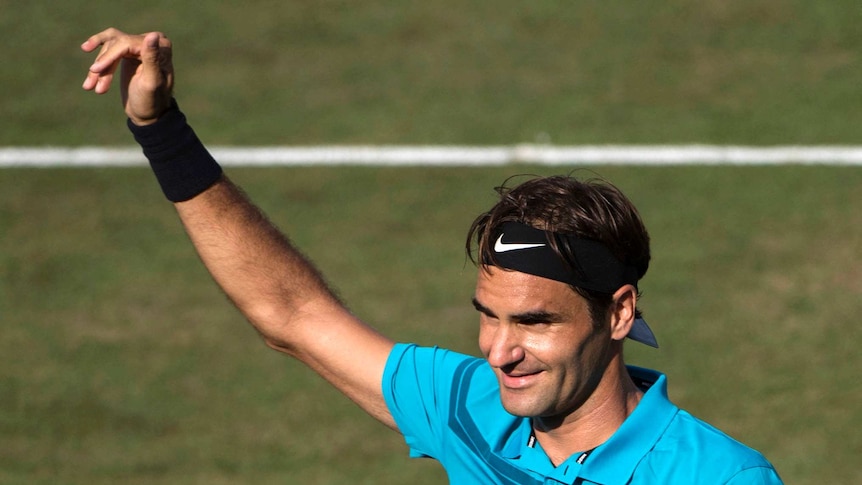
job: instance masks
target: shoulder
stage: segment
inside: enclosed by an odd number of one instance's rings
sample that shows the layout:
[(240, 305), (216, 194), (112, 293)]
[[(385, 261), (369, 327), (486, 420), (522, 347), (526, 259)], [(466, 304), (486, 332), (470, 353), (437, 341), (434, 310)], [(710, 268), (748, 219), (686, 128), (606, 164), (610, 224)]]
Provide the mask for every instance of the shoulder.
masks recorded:
[[(650, 455), (655, 459), (662, 457), (675, 464), (676, 472), (689, 473), (690, 483), (702, 483), (705, 477), (712, 483), (781, 483), (771, 463), (758, 451), (740, 442), (713, 426), (683, 410), (679, 410)], [(679, 464), (688, 464), (680, 468)]]
[(481, 442), (481, 449), (498, 448), (511, 431), (515, 418), (505, 412), (500, 402), (498, 384), (486, 360), (434, 347), (421, 347), (405, 344), (397, 344), (391, 354), (384, 373), (383, 392), (390, 411), (411, 449), (411, 456), (429, 456), (442, 459), (445, 450), (457, 449), (469, 453)]
[(453, 401), (475, 400), (479, 396), (488, 397), (488, 394), (497, 395), (496, 381), (491, 370), (484, 359), (462, 354), (438, 347), (422, 347), (411, 344), (396, 344), (389, 357), (384, 371), (383, 382), (384, 393), (391, 399), (397, 398), (399, 394), (419, 393), (438, 402), (442, 399), (451, 396)]
[(689, 484), (710, 483), (781, 483), (773, 467), (763, 455), (756, 450), (740, 442), (708, 423), (679, 408), (667, 398), (667, 378), (659, 372), (635, 367), (628, 367), (633, 379), (645, 392), (643, 399), (618, 432), (627, 444), (627, 450), (637, 449), (644, 453), (634, 473), (636, 478), (643, 483), (685, 483)]
[(384, 372), (384, 379), (398, 379), (408, 377), (421, 381), (431, 381), (444, 376), (472, 376), (482, 367), (485, 361), (476, 357), (458, 353), (450, 350), (438, 347), (423, 347), (412, 344), (398, 343), (393, 347), (388, 358)]
[(692, 451), (703, 450), (711, 450), (715, 455), (734, 459), (739, 464), (769, 464), (759, 452), (736, 440), (717, 428), (684, 410), (679, 410), (674, 419), (670, 424), (663, 438), (656, 446), (661, 446), (665, 445), (676, 446), (680, 443), (688, 443)]

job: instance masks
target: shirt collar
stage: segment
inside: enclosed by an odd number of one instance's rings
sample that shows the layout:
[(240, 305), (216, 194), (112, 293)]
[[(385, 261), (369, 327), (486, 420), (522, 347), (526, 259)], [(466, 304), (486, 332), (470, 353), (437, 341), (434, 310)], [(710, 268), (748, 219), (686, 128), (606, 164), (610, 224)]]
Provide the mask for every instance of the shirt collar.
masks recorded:
[[(568, 460), (559, 467), (555, 467), (539, 443), (533, 436), (531, 423), (531, 419), (523, 419), (521, 425), (511, 436), (501, 451), (501, 456), (516, 463), (518, 467), (528, 470), (541, 476), (552, 478), (563, 483), (572, 482), (577, 478), (580, 465), (574, 463), (574, 459)], [(570, 466), (570, 462), (575, 466)]]
[(501, 456), (510, 460), (517, 460), (519, 467), (571, 484), (578, 476), (597, 483), (626, 483), (633, 473), (636, 466), (660, 438), (679, 409), (668, 400), (666, 376), (658, 372), (633, 366), (627, 366), (630, 376), (645, 393), (634, 411), (608, 440), (593, 451), (582, 464), (577, 463), (580, 453), (576, 453), (555, 469), (537, 441), (530, 446), (532, 432), (530, 420), (525, 418), (511, 434), (500, 451)]
[(626, 419), (618, 430), (603, 444), (596, 448), (583, 465), (580, 476), (596, 483), (627, 483), (637, 465), (661, 437), (672, 420), (679, 410), (668, 398), (666, 377), (659, 372), (628, 365), (628, 370), (632, 378), (641, 389), (648, 386), (641, 400), (631, 415)]

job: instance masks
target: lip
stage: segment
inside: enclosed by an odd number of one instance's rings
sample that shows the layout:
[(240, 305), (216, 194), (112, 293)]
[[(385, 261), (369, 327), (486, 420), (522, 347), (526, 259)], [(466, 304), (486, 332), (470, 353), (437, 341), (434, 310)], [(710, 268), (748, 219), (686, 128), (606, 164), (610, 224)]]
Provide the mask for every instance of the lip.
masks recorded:
[(508, 389), (512, 389), (514, 390), (526, 388), (532, 385), (538, 378), (541, 372), (535, 372), (535, 373), (516, 375), (511, 375), (504, 373), (500, 373), (500, 377), (501, 385)]

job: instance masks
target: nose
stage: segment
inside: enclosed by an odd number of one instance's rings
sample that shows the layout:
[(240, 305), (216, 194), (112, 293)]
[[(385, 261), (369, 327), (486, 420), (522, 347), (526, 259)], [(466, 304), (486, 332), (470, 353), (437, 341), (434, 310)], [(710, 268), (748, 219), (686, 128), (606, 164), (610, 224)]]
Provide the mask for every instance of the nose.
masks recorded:
[(525, 352), (519, 340), (517, 329), (512, 326), (500, 323), (500, 324), (483, 327), (481, 339), (483, 340), (486, 358), (489, 363), (492, 367), (504, 369), (516, 365), (524, 359)]

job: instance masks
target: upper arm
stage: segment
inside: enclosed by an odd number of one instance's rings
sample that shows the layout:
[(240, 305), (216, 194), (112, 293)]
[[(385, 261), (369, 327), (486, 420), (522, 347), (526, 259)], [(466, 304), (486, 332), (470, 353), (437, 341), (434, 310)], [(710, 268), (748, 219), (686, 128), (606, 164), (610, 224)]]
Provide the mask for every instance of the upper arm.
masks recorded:
[(198, 196), (188, 201), (176, 204), (177, 210), (196, 249), (213, 277), (238, 308), (263, 337), (269, 346), (294, 356), (309, 366), (374, 417), (390, 427), (394, 427), (394, 422), (386, 406), (381, 387), (384, 368), (393, 343), (349, 313), (332, 293), (317, 270), (240, 190), (224, 176), (220, 181)]
[(306, 364), (373, 417), (393, 429), (397, 428), (384, 399), (382, 388), (382, 379), (387, 360), (394, 345), (392, 341), (361, 321), (335, 301), (310, 302), (292, 315), (291, 319), (283, 323), (284, 334), (279, 332), (265, 336), (266, 343), (274, 349), (285, 352)]

